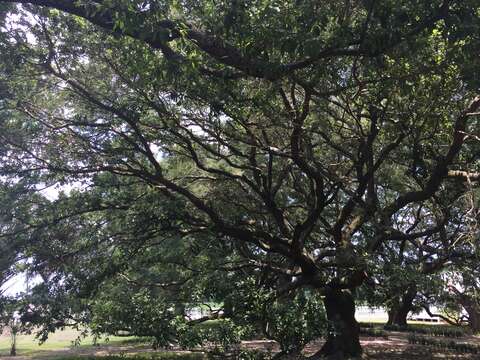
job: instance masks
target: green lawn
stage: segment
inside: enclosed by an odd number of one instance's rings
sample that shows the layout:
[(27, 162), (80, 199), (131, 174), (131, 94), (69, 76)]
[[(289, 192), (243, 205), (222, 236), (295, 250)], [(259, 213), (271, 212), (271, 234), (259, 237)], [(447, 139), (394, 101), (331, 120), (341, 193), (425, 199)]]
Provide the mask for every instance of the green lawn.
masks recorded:
[(92, 356), (84, 357), (86, 356), (77, 356), (59, 357), (54, 360), (126, 360), (124, 359), (133, 360), (200, 360), (204, 359), (204, 355), (197, 353), (185, 353), (163, 352), (165, 353), (148, 354), (128, 356), (119, 355), (105, 356), (98, 357)]
[[(202, 353), (178, 353), (171, 352), (136, 354), (122, 354), (107, 356), (96, 356), (88, 355), (89, 349), (94, 350), (101, 350), (108, 345), (120, 346), (121, 345), (126, 345), (134, 349), (142, 345), (141, 341), (139, 345), (137, 340), (141, 340), (133, 337), (111, 337), (98, 340), (98, 346), (94, 346), (93, 337), (87, 337), (83, 339), (78, 347), (72, 345), (81, 333), (78, 331), (69, 329), (69, 330), (58, 331), (50, 335), (49, 339), (40, 346), (33, 335), (19, 335), (17, 338), (17, 356), (27, 356), (33, 360), (37, 358), (41, 359), (70, 360), (119, 360), (123, 359), (138, 360), (200, 360), (204, 358)], [(4, 335), (0, 337), (0, 357), (8, 356), (10, 351), (10, 337)], [(71, 355), (62, 355), (61, 350), (72, 350)], [(56, 356), (52, 355), (56, 351), (60, 351)], [(77, 356), (76, 353), (84, 353)]]
[[(73, 348), (73, 343), (81, 333), (79, 331), (68, 329), (69, 330), (58, 331), (50, 335), (48, 340), (40, 346), (38, 340), (32, 335), (21, 335), (17, 336), (17, 355), (33, 355), (56, 350), (64, 350)], [(9, 354), (10, 350), (10, 336), (1, 335), (0, 338), (0, 356), (5, 356)], [(130, 339), (123, 337), (110, 337), (107, 339), (103, 339), (99, 340), (99, 344), (115, 344)], [(93, 337), (87, 337), (81, 340), (80, 347), (93, 346)]]

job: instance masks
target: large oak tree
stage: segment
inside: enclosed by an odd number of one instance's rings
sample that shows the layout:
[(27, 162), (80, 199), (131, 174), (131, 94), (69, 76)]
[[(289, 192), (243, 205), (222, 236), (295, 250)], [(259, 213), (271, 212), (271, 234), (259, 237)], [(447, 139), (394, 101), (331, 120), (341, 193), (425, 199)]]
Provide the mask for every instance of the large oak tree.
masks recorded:
[[(352, 294), (375, 270), (377, 256), (392, 242), (406, 242), (442, 261), (458, 243), (448, 233), (459, 216), (448, 211), (461, 193), (455, 189), (478, 179), (478, 120), (480, 72), (478, 57), (480, 22), (478, 1), (250, 1), (82, 1), (0, 1), (2, 15), (0, 84), (2, 181), (8, 184), (24, 183), (32, 189), (60, 184), (80, 189), (77, 203), (67, 195), (36, 208), (40, 216), (24, 224), (24, 232), (48, 228), (64, 244), (62, 223), (78, 219), (78, 226), (92, 232), (94, 225), (84, 226), (85, 216), (103, 232), (109, 212), (123, 212), (126, 225), (143, 219), (128, 217), (128, 210), (137, 203), (129, 198), (111, 201), (108, 186), (136, 186), (153, 196), (162, 215), (145, 213), (146, 231), (158, 217), (166, 219), (155, 233), (214, 235), (218, 242), (231, 245), (247, 264), (277, 273), (279, 294), (310, 286), (322, 294), (332, 329), (319, 355), (357, 355), (361, 352)], [(124, 237), (105, 237), (119, 245)], [(175, 210), (161, 208), (170, 202)], [(108, 175), (114, 179), (105, 186)]]

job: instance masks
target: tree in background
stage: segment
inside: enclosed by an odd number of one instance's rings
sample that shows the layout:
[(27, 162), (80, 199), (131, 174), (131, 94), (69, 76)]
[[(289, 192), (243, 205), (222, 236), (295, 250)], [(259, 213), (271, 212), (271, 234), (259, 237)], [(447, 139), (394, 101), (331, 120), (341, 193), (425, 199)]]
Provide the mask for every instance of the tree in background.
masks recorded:
[[(455, 228), (454, 235), (456, 239), (458, 256), (451, 257), (440, 270), (439, 275), (435, 281), (421, 291), (422, 299), (422, 306), (430, 316), (437, 317), (451, 324), (456, 325), (468, 324), (473, 333), (478, 333), (480, 329), (480, 299), (479, 294), (480, 288), (478, 271), (479, 267), (478, 226), (479, 215), (478, 196), (478, 188), (469, 180), (467, 186), (468, 190), (461, 197), (460, 208), (456, 212), (462, 215)], [(440, 313), (433, 313), (430, 309), (429, 304), (433, 304), (440, 308)]]
[(23, 332), (28, 332), (28, 327), (23, 324), (20, 320), (18, 310), (19, 308), (18, 303), (15, 298), (9, 297), (2, 297), (0, 300), (0, 333), (2, 333), (6, 330), (10, 336), (10, 356), (17, 356), (17, 335)]
[[(480, 286), (477, 272), (471, 268), (465, 269), (465, 267), (461, 273), (453, 274), (450, 278), (450, 284), (448, 284), (446, 289), (447, 295), (447, 299), (450, 298), (450, 301), (447, 302), (447, 310), (448, 308), (448, 304), (456, 303), (460, 308), (458, 312), (462, 316), (466, 312), (465, 320), (468, 324), (474, 334), (480, 333)], [(478, 262), (476, 262), (475, 268), (478, 268)]]
[[(442, 272), (440, 277), (435, 284), (422, 292), (423, 301), (422, 306), (427, 312), (431, 316), (440, 318), (449, 323), (455, 325), (459, 325), (468, 324), (473, 333), (480, 333), (480, 289), (478, 269), (479, 260), (478, 255), (478, 246), (476, 242), (477, 233), (474, 233), (475, 238), (471, 238), (463, 245), (467, 255), (457, 261)], [(433, 304), (439, 308), (439, 313), (435, 313), (430, 310), (429, 304)], [(463, 235), (473, 235), (471, 233)]]
[[(168, 238), (189, 243), (191, 234), (212, 239), (250, 266), (255, 278), (264, 272), (275, 273), (271, 287), (285, 294), (307, 286), (322, 295), (331, 330), (319, 355), (360, 355), (359, 329), (354, 317), (356, 289), (376, 271), (376, 258), (389, 244), (407, 241), (439, 258), (458, 245), (447, 233), (458, 217), (443, 209), (459, 195), (450, 185), (478, 178), (475, 130), (478, 125), (479, 88), (478, 47), (479, 11), (477, 1), (384, 2), (366, 1), (345, 2), (291, 1), (250, 3), (116, 1), (100, 2), (34, 0), (30, 1), (0, 1), (3, 8), (0, 69), (2, 182), (22, 182), (33, 191), (45, 186), (61, 185), (78, 189), (32, 207), (38, 216), (23, 222), (23, 231), (29, 239), (20, 249), (44, 268), (69, 274), (74, 287), (92, 293), (99, 282), (119, 272), (127, 260), (142, 252), (145, 242)], [(99, 249), (112, 258), (112, 263), (90, 261), (97, 258)], [(80, 230), (88, 241), (71, 243)]]
[[(63, 258), (64, 267), (58, 265), (48, 273), (50, 260), (32, 263), (29, 270), (43, 275), (43, 282), (35, 286), (23, 299), (24, 306), (20, 309), (21, 319), (24, 323), (39, 330), (37, 334), (41, 341), (45, 341), (50, 333), (58, 328), (72, 327), (80, 331), (87, 325), (95, 335), (117, 335), (149, 337), (155, 347), (177, 345), (190, 348), (207, 342), (221, 345), (224, 351), (244, 337), (261, 335), (278, 341), (284, 354), (300, 351), (306, 343), (322, 335), (325, 329), (325, 318), (321, 300), (317, 293), (299, 289), (291, 296), (279, 295), (276, 290), (277, 274), (266, 269), (259, 275), (257, 267), (243, 260), (234, 249), (217, 248), (218, 242), (209, 238), (191, 239), (187, 242), (181, 242), (175, 239), (156, 238), (142, 245), (142, 253), (132, 257), (127, 244), (116, 249), (114, 256), (99, 249), (93, 252), (93, 243), (85, 250), (77, 251), (73, 254), (57, 250), (56, 254)], [(98, 277), (92, 274), (89, 279), (80, 276), (85, 273), (85, 264), (80, 263), (82, 256), (88, 256), (88, 261), (95, 263)], [(93, 237), (78, 232), (69, 236), (68, 249), (76, 242), (84, 243)], [(112, 264), (112, 259), (117, 269), (105, 279), (105, 272), (101, 268)], [(49, 233), (40, 247), (45, 248), (52, 239)], [(207, 309), (200, 315), (195, 313), (202, 309)], [(138, 240), (131, 245), (140, 245)]]
[[(464, 262), (476, 263), (476, 258), (472, 249), (472, 242), (465, 237), (471, 234), (470, 221), (466, 218), (465, 205), (465, 198), (470, 196), (464, 184), (454, 183), (436, 196), (438, 216), (449, 217), (449, 222), (441, 231), (424, 237), (420, 239), (410, 239), (406, 237), (397, 242), (386, 244), (378, 254), (374, 279), (375, 286), (366, 286), (364, 293), (367, 301), (370, 305), (386, 307), (388, 315), (387, 324), (393, 324), (401, 326), (407, 326), (407, 317), (410, 312), (420, 311), (424, 306), (428, 306), (427, 298), (436, 296), (445, 286), (442, 279), (454, 280), (447, 274)], [(413, 217), (404, 226), (410, 227), (425, 216), (426, 208), (419, 208), (415, 218)], [(408, 228), (404, 231), (408, 234), (410, 230)]]

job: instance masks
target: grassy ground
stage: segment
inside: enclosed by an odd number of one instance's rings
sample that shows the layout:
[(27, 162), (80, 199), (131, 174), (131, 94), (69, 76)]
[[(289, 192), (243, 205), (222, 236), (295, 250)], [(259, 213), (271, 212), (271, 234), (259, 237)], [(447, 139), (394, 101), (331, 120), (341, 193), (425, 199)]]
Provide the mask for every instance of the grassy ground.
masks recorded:
[[(34, 335), (17, 335), (17, 354), (19, 359), (28, 358), (33, 359), (42, 358), (56, 354), (55, 359), (64, 359), (58, 356), (65, 353), (80, 354), (83, 356), (90, 354), (99, 354), (103, 356), (109, 353), (127, 353), (143, 351), (148, 352), (148, 359), (166, 359), (165, 356), (169, 359), (176, 359), (181, 356), (180, 360), (184, 358), (190, 360), (190, 354), (172, 353), (165, 355), (166, 353), (160, 354), (153, 358), (150, 352), (150, 346), (144, 342), (138, 341), (143, 339), (132, 337), (118, 337), (112, 336), (100, 339), (94, 345), (94, 340), (91, 336), (81, 339), (80, 346), (75, 346), (74, 343), (82, 333), (71, 329), (67, 329), (62, 331), (58, 331), (50, 335), (46, 342), (40, 345)], [(11, 342), (10, 336), (5, 333), (0, 335), (0, 360), (7, 359), (10, 352)], [(204, 327), (214, 326), (219, 321), (215, 320), (201, 325)], [(198, 359), (198, 354), (195, 353), (196, 359)], [(89, 358), (82, 357), (84, 360)]]
[[(50, 335), (49, 339), (44, 343), (40, 345), (34, 335), (17, 335), (17, 355), (24, 356), (26, 355), (30, 356), (52, 351), (68, 350), (74, 348), (74, 341), (82, 334), (78, 331), (69, 329), (68, 330), (58, 331)], [(4, 333), (0, 338), (0, 357), (5, 356), (9, 354), (11, 345), (10, 336)], [(99, 342), (100, 347), (107, 345), (118, 345), (125, 340), (130, 338), (118, 337), (111, 337), (107, 339), (100, 339)], [(79, 348), (91, 347), (94, 343), (93, 337), (87, 337), (82, 339)]]
[[(107, 360), (201, 360), (206, 358), (201, 352), (171, 351), (155, 352), (148, 345), (135, 343), (134, 338), (127, 338), (111, 337), (108, 342), (104, 339), (100, 341), (100, 346), (93, 346), (93, 341), (91, 337), (83, 339), (80, 346), (72, 347), (73, 343), (81, 333), (70, 330), (65, 330), (53, 334), (43, 345), (39, 345), (32, 335), (22, 335), (18, 337), (17, 347), (18, 353), (17, 359), (8, 356), (10, 348), (10, 338), (4, 335), (0, 337), (0, 360)], [(462, 355), (421, 345), (410, 345), (407, 340), (408, 333), (388, 332), (388, 339), (380, 338), (362, 337), (362, 346), (368, 355), (367, 359), (376, 360), (416, 360), (420, 358), (424, 360), (448, 360), (452, 359), (476, 360), (480, 359), (479, 355)], [(267, 348), (267, 342), (261, 340), (245, 341), (242, 346), (245, 349), (255, 350)], [(306, 355), (315, 353), (322, 344), (322, 339), (307, 346)], [(480, 345), (480, 337), (469, 337), (454, 341), (465, 341)], [(278, 345), (273, 345), (273, 351), (278, 351)]]
[(128, 360), (190, 360), (202, 360), (204, 355), (191, 353), (189, 354), (182, 354), (171, 352), (166, 352), (164, 353), (160, 353), (153, 355), (150, 354), (136, 355), (126, 357), (123, 355), (117, 355), (97, 357), (95, 356), (72, 356), (60, 357), (54, 359), (56, 360)]

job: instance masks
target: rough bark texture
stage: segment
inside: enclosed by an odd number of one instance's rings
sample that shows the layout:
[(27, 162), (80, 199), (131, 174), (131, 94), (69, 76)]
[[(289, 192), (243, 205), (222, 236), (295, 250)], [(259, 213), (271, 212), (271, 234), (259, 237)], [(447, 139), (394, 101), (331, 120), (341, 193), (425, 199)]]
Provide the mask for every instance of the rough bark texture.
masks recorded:
[(405, 309), (404, 307), (401, 307), (397, 308), (393, 308), (388, 311), (388, 320), (387, 324), (391, 325), (406, 326), (407, 324), (407, 318), (408, 314), (410, 311), (410, 309)]
[(387, 324), (392, 325), (407, 326), (407, 317), (409, 312), (413, 310), (413, 301), (416, 297), (417, 293), (416, 287), (413, 286), (408, 288), (401, 298), (393, 302), (393, 304), (388, 311), (388, 319)]
[(449, 286), (450, 290), (456, 294), (458, 301), (468, 314), (468, 322), (469, 326), (474, 334), (479, 333), (480, 331), (480, 303), (473, 297), (467, 293), (463, 293), (454, 286)]
[(480, 333), (480, 305), (476, 303), (475, 299), (473, 299), (467, 296), (463, 296), (462, 300), (461, 298), (461, 303), (468, 315), (468, 322), (469, 326), (474, 334)]
[(475, 312), (469, 313), (469, 325), (473, 333), (476, 334), (480, 333), (480, 308), (478, 308)]
[(16, 356), (16, 334), (14, 333), (11, 334), (12, 339), (10, 351), (10, 356)]
[(387, 325), (393, 325), (397, 323), (398, 317), (398, 307), (399, 309), (398, 303), (393, 303), (389, 308), (387, 312), (388, 316)]
[(349, 291), (333, 289), (327, 292), (324, 301), (324, 303), (330, 327), (328, 336), (324, 345), (318, 353), (313, 357), (317, 358), (326, 357), (332, 359), (344, 359), (352, 357), (360, 357), (362, 353), (359, 337), (359, 325), (354, 317), (355, 313), (355, 305), (353, 296)]

